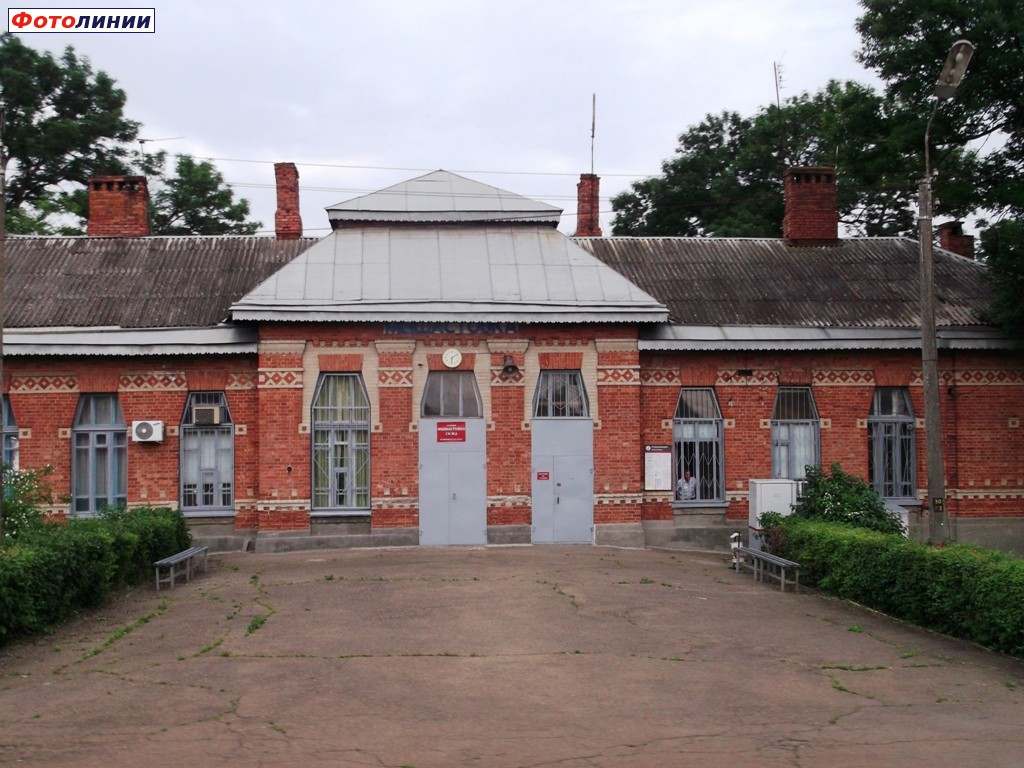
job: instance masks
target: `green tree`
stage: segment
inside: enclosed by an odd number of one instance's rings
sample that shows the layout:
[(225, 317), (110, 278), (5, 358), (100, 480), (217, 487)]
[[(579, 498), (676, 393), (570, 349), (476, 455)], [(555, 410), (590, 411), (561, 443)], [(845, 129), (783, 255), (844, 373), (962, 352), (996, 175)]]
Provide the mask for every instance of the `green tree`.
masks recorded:
[(60, 186), (66, 184), (84, 184), (89, 177), (98, 173), (124, 172), (129, 142), (137, 136), (138, 124), (124, 116), (125, 94), (106, 73), (93, 71), (88, 59), (78, 57), (70, 46), (59, 58), (33, 50), (9, 32), (0, 35), (0, 94), (5, 112), (1, 161), (6, 172), (7, 230), (17, 233), (48, 233), (54, 231), (52, 222), (56, 216), (69, 210), (71, 201)]
[(1024, 255), (1024, 219), (1006, 219), (983, 230), (981, 234), (981, 255), (986, 260), (988, 278), (996, 290), (996, 297), (983, 318), (987, 322), (1000, 327), (1013, 336), (1024, 339)]
[(857, 59), (877, 72), (886, 85), (886, 96), (910, 107), (925, 118), (931, 111), (931, 99), (936, 79), (954, 41), (968, 38), (977, 48), (954, 100), (942, 106), (936, 115), (932, 136), (937, 168), (951, 149), (975, 142), (983, 145), (984, 164), (974, 181), (982, 192), (981, 208), (1002, 213), (1024, 214), (1024, 74), (1024, 5), (1017, 0), (972, 0), (968, 2), (925, 0), (860, 0), (865, 12), (858, 20), (857, 27), (863, 44)]
[[(837, 167), (837, 204), (843, 225), (852, 232), (869, 235), (911, 234), (914, 230), (912, 203), (916, 198), (916, 179), (921, 175), (920, 152), (914, 153), (916, 137), (924, 135), (905, 128), (905, 116), (896, 113), (896, 106), (870, 88), (854, 82), (831, 81), (819, 92), (789, 98), (779, 107), (769, 106), (746, 118), (734, 112), (706, 116), (705, 120), (680, 136), (675, 158), (662, 163), (663, 175), (633, 183), (630, 191), (613, 198), (615, 234), (650, 235), (779, 236), (784, 212), (782, 178), (786, 167), (827, 165)], [(941, 203), (951, 213), (970, 209), (975, 199), (969, 188), (959, 183)], [(969, 152), (951, 153), (950, 179), (969, 179), (977, 162)]]
[(261, 222), (247, 222), (249, 203), (244, 199), (235, 201), (233, 192), (213, 165), (206, 161), (198, 162), (189, 155), (178, 156), (175, 168), (175, 175), (159, 181), (151, 202), (153, 233), (160, 235), (187, 235), (253, 234), (261, 228)]

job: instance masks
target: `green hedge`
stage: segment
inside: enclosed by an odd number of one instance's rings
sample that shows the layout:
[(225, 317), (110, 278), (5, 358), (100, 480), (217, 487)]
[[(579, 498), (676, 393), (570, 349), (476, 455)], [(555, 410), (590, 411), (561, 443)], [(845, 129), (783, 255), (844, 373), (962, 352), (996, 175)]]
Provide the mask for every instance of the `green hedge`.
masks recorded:
[(13, 637), (48, 631), (73, 612), (102, 605), (112, 590), (152, 578), (152, 562), (190, 547), (190, 535), (182, 514), (168, 508), (148, 508), (108, 511), (95, 518), (70, 520), (65, 523), (48, 523), (7, 542), (0, 552), (0, 645)]
[(777, 540), (778, 553), (801, 564), (801, 581), (826, 593), (853, 601), (926, 628), (971, 641), (997, 651), (1024, 657), (1024, 560), (998, 552), (954, 544), (936, 548), (896, 536), (834, 523), (786, 518), (781, 522), (782, 534)]

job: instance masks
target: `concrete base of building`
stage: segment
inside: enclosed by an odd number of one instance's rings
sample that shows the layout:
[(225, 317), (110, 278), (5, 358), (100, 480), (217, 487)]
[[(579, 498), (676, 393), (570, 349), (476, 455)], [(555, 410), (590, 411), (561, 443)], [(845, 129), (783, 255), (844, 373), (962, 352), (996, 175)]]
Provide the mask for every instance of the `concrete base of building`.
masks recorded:
[(676, 514), (673, 521), (644, 521), (643, 526), (645, 545), (651, 547), (689, 548), (707, 550), (728, 550), (730, 546), (730, 536), (738, 531), (745, 540), (747, 526), (744, 521), (728, 520), (722, 511)]
[(312, 532), (277, 532), (261, 533), (256, 537), (252, 551), (259, 553), (277, 553), (309, 550), (310, 551), (349, 548), (358, 548), (404, 546), (416, 546), (419, 542), (419, 531), (414, 528), (389, 528), (373, 530), (365, 533), (342, 533), (316, 534)]
[(623, 523), (621, 524), (607, 524), (595, 525), (595, 536), (594, 543), (600, 545), (633, 548), (645, 548), (645, 537), (642, 523)]
[(490, 545), (499, 545), (528, 544), (532, 543), (532, 530), (531, 525), (510, 525), (488, 526), (487, 531), (487, 543)]

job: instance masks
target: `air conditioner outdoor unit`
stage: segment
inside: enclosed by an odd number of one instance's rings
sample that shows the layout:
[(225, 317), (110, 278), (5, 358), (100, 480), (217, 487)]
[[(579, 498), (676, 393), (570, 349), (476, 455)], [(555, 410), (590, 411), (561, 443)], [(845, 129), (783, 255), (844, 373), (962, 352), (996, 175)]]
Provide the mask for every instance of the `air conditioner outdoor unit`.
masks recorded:
[(193, 406), (193, 421), (195, 425), (216, 425), (220, 424), (220, 420), (221, 410), (220, 406)]
[(164, 423), (161, 421), (141, 420), (132, 422), (132, 438), (133, 442), (163, 442)]

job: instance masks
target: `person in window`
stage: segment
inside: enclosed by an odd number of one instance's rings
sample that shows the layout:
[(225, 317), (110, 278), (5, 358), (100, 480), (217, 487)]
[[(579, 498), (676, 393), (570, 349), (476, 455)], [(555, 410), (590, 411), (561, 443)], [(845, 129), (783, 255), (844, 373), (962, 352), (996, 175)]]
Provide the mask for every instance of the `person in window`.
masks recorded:
[(683, 472), (683, 477), (677, 481), (677, 495), (680, 500), (694, 500), (696, 497), (697, 482), (688, 470)]

